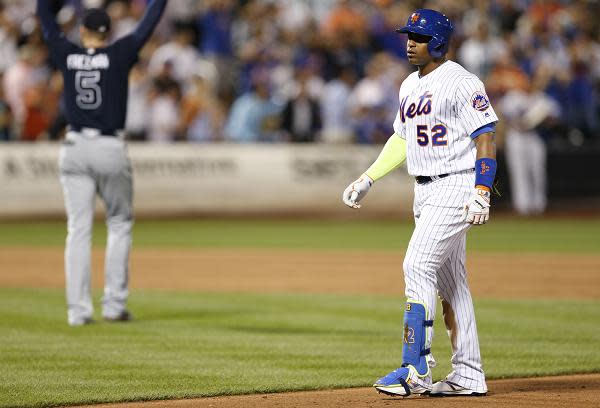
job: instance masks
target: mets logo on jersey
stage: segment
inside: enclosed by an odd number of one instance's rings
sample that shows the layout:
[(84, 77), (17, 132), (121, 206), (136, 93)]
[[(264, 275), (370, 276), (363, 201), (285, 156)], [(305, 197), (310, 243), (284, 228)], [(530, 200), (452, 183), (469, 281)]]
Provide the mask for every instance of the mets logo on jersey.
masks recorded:
[(433, 94), (426, 91), (418, 99), (418, 103), (416, 102), (411, 103), (407, 109), (406, 105), (410, 96), (407, 96), (401, 101), (399, 110), (400, 112), (400, 117), (402, 122), (405, 123), (406, 117), (410, 118), (414, 118), (416, 116), (427, 115), (432, 112), (432, 102)]
[(480, 91), (476, 91), (472, 96), (471, 101), (472, 106), (475, 110), (480, 111), (482, 112), (486, 110), (490, 107), (490, 103), (488, 98), (487, 97), (484, 93)]

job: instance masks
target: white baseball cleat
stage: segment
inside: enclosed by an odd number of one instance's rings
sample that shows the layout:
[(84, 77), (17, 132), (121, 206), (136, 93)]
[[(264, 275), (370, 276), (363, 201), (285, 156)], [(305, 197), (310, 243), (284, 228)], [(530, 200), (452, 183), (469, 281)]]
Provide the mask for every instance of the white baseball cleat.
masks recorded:
[(419, 376), (413, 366), (409, 365), (406, 367), (401, 367), (395, 370), (383, 377), (377, 380), (373, 386), (377, 391), (388, 395), (397, 396), (407, 396), (414, 394), (427, 395), (431, 390), (432, 386), (431, 375), (429, 374), (423, 378)]
[(463, 387), (457, 384), (447, 380), (443, 380), (435, 383), (431, 390), (430, 396), (434, 397), (457, 396), (485, 396), (488, 392), (478, 392), (474, 390)]

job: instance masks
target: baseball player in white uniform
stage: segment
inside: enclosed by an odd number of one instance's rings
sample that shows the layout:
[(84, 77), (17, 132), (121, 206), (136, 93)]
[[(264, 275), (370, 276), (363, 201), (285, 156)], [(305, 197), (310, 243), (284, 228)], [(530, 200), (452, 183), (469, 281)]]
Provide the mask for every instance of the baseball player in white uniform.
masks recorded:
[(521, 215), (540, 214), (544, 212), (547, 204), (546, 181), (546, 144), (539, 131), (541, 127), (549, 125), (560, 116), (560, 106), (540, 89), (544, 80), (539, 81), (540, 74), (531, 84), (526, 84), (520, 89), (516, 88), (509, 91), (501, 98), (498, 104), (499, 110), (507, 124), (505, 147), (513, 208)]
[[(453, 26), (446, 16), (434, 10), (419, 9), (409, 17), (406, 26), (396, 31), (408, 34), (407, 49), (408, 61), (419, 69), (407, 77), (399, 90), (399, 108), (394, 124), (394, 131), (375, 162), (343, 192), (343, 202), (353, 208), (360, 208), (360, 203), (374, 182), (406, 162), (408, 173), (415, 177), (414, 219), (415, 227), (403, 263), (407, 301), (404, 316), (403, 359), (402, 366), (376, 381), (374, 386), (378, 391), (392, 395), (428, 394), (433, 396), (486, 395), (487, 389), (480, 352), (473, 306), (467, 282), (465, 264), (467, 231), (471, 225), (485, 224), (489, 217), (490, 195), (496, 168), (494, 135), (497, 119), (481, 81), (458, 64), (445, 58)], [(442, 381), (432, 384), (431, 370), (436, 364), (430, 350), (438, 295), (442, 301), (444, 319), (452, 345), (452, 372)]]

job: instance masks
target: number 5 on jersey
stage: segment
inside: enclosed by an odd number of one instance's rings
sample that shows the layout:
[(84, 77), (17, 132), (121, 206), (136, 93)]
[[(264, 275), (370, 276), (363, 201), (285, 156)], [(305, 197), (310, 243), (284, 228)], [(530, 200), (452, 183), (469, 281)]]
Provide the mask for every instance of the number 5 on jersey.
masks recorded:
[[(447, 146), (447, 139), (445, 138), (447, 134), (447, 130), (445, 126), (441, 124), (437, 124), (431, 128), (431, 142), (432, 146)], [(428, 125), (417, 125), (417, 143), (423, 147), (429, 145), (430, 136), (428, 130)]]
[(98, 108), (102, 103), (102, 95), (99, 83), (101, 79), (101, 75), (100, 71), (77, 71), (75, 74), (75, 87), (78, 94), (76, 98), (76, 102), (80, 109), (91, 110)]

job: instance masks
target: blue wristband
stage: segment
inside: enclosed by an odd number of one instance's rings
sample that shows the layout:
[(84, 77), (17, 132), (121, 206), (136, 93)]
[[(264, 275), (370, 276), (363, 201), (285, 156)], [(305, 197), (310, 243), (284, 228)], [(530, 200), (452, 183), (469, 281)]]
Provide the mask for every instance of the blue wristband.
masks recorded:
[(497, 164), (495, 159), (487, 158), (482, 158), (477, 160), (476, 159), (475, 170), (476, 174), (475, 185), (480, 185), (485, 186), (491, 189), (495, 178)]

